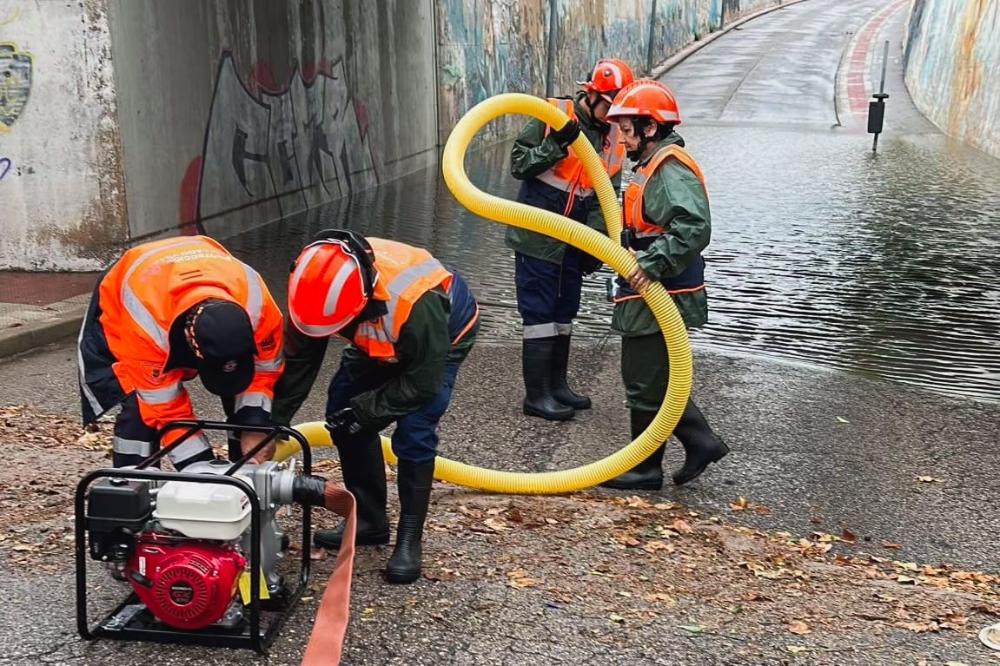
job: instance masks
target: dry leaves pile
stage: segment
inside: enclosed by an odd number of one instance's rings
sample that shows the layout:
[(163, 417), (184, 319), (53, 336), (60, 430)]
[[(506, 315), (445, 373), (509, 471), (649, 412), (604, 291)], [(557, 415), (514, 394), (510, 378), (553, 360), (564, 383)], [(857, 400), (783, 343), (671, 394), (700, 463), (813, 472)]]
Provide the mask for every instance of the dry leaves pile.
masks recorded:
[[(425, 576), (433, 581), (496, 580), (515, 593), (539, 593), (551, 608), (573, 607), (579, 613), (604, 616), (612, 625), (633, 626), (667, 622), (689, 634), (734, 634), (785, 632), (791, 642), (821, 641), (849, 631), (873, 635), (900, 630), (919, 634), (953, 632), (972, 637), (979, 627), (1000, 617), (1000, 578), (994, 575), (900, 561), (865, 553), (831, 554), (834, 544), (856, 549), (857, 538), (847, 529), (838, 536), (816, 531), (802, 538), (733, 525), (675, 503), (652, 503), (640, 497), (612, 497), (601, 495), (515, 499), (439, 491), (428, 527), (428, 540), (436, 544)], [(791, 643), (785, 648), (793, 655), (813, 648)], [(733, 506), (752, 512), (754, 504), (741, 498)]]
[[(733, 524), (673, 502), (652, 502), (640, 497), (583, 494), (563, 497), (492, 497), (438, 484), (426, 530), (425, 577), (443, 584), (466, 581), (501, 586), (509, 595), (533, 595), (551, 613), (571, 609), (580, 616), (603, 619), (612, 628), (666, 627), (690, 636), (723, 636), (748, 641), (786, 636), (783, 650), (792, 655), (810, 652), (842, 635), (876, 636), (902, 632), (911, 635), (955, 635), (971, 641), (977, 629), (1000, 618), (1000, 578), (992, 574), (903, 561), (863, 552), (856, 536), (844, 528), (839, 535), (815, 531), (806, 536), (766, 532)], [(75, 420), (15, 407), (0, 408), (6, 459), (0, 470), (0, 562), (7, 570), (69, 570), (72, 566), (72, 494), (82, 473), (109, 464), (109, 427), (86, 434)], [(740, 496), (732, 500), (730, 511), (763, 514), (769, 509)], [(318, 460), (314, 472), (339, 479), (335, 461)], [(899, 549), (899, 544), (885, 541), (882, 548)], [(319, 526), (334, 520), (321, 515)]]
[(3, 444), (5, 459), (0, 469), (0, 555), (16, 567), (23, 566), (38, 570), (67, 567), (73, 545), (73, 525), (72, 498), (77, 483), (83, 474), (95, 468), (110, 464), (110, 426), (104, 425), (94, 432), (85, 432), (78, 419), (43, 413), (22, 406), (0, 407), (0, 440)]

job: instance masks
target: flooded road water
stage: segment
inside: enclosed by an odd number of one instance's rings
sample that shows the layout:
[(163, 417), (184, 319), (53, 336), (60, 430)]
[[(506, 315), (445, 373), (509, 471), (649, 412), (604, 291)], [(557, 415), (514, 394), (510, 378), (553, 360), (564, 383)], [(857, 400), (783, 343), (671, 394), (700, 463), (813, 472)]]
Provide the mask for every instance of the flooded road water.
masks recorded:
[[(678, 92), (684, 121), (679, 130), (707, 176), (713, 216), (713, 239), (706, 253), (711, 324), (692, 335), (695, 346), (769, 356), (864, 373), (945, 393), (1000, 401), (1000, 160), (948, 140), (914, 108), (904, 84), (900, 59), (906, 12), (895, 12), (872, 43), (890, 40), (896, 57), (889, 63), (887, 129), (874, 156), (861, 119), (843, 115), (849, 104), (838, 96), (837, 81), (854, 39), (886, 4), (883, 0), (845, 0), (839, 3), (801, 2), (754, 20), (711, 43), (668, 73), (664, 80)], [(452, 198), (435, 166), (347, 199), (230, 240), (228, 245), (265, 273), (282, 299), (290, 261), (315, 232), (325, 227), (346, 227), (419, 245), (462, 272), (471, 282), (483, 306), (483, 340), (519, 340), (520, 328), (514, 297), (512, 252), (504, 246), (502, 225), (473, 217)], [(513, 199), (518, 183), (509, 176), (509, 144), (499, 144), (469, 156), (469, 175), (480, 188)], [(595, 344), (607, 335), (611, 308), (605, 297), (606, 269), (585, 282), (586, 293), (575, 333)]]
[[(1000, 162), (972, 150), (948, 144), (940, 134), (885, 139), (880, 153), (874, 157), (855, 136), (836, 132), (696, 125), (683, 133), (708, 176), (713, 210), (713, 241), (707, 253), (711, 324), (692, 336), (698, 346), (768, 355), (862, 372), (947, 393), (997, 400), (1000, 393)], [(426, 247), (469, 279), (483, 305), (483, 340), (516, 340), (521, 336), (514, 295), (512, 254), (503, 244), (503, 226), (471, 216), (450, 196), (435, 166), (326, 207), (258, 229), (230, 241), (229, 246), (264, 273), (276, 296), (283, 299), (289, 263), (316, 231), (326, 227), (345, 227)], [(518, 184), (508, 175), (507, 143), (485, 149), (469, 159), (473, 182), (502, 197), (513, 198)], [(604, 298), (605, 271), (589, 279), (576, 334), (595, 341), (606, 335), (611, 308)]]

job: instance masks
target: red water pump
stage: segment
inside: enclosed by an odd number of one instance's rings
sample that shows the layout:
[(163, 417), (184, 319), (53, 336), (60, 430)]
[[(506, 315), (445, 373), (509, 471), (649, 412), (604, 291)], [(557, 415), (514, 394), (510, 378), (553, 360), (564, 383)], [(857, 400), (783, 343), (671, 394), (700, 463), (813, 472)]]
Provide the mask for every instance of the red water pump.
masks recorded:
[(204, 628), (220, 620), (234, 599), (239, 575), (246, 568), (246, 559), (230, 544), (183, 539), (148, 531), (141, 535), (125, 570), (125, 574), (139, 598), (159, 620), (175, 628), (191, 630)]

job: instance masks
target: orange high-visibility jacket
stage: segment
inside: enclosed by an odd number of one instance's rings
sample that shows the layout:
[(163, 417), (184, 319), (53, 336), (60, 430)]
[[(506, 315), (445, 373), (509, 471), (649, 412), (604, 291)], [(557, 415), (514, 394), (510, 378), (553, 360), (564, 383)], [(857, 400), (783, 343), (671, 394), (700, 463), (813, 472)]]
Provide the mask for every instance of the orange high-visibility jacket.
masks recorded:
[[(584, 168), (583, 164), (571, 149), (568, 155), (548, 170), (539, 175), (537, 179), (553, 187), (569, 193), (572, 200), (573, 195), (588, 196), (593, 195), (593, 185)], [(618, 124), (612, 123), (611, 128), (598, 152), (607, 174), (612, 178), (621, 171), (626, 153), (625, 147), (621, 140)], [(576, 118), (574, 101), (570, 99), (549, 98), (547, 102), (561, 109), (572, 120)]]
[[(623, 195), (623, 226), (632, 232), (632, 237), (641, 247), (644, 239), (653, 239), (667, 233), (667, 229), (646, 220), (643, 214), (643, 205), (646, 185), (661, 164), (671, 158), (676, 159), (693, 172), (707, 191), (705, 176), (693, 156), (680, 146), (672, 144), (658, 150), (646, 164), (638, 169)], [(682, 274), (662, 281), (669, 294), (678, 294), (695, 292), (704, 289), (704, 260), (699, 257)], [(622, 277), (617, 278), (618, 289), (613, 301), (618, 302), (640, 298)]]
[[(161, 428), (170, 421), (195, 418), (190, 397), (181, 382), (196, 375), (181, 369), (165, 370), (169, 354), (169, 330), (176, 318), (186, 310), (207, 298), (235, 302), (245, 308), (253, 325), (258, 355), (255, 359), (256, 375), (247, 390), (236, 397), (236, 410), (249, 406), (259, 407), (270, 413), (274, 387), (283, 370), (282, 339), (282, 315), (259, 274), (233, 256), (216, 240), (201, 236), (185, 236), (142, 244), (127, 251), (103, 278), (99, 291), (102, 324), (109, 348), (116, 360), (113, 369), (125, 394), (136, 392), (143, 421), (152, 428)], [(169, 445), (184, 432), (179, 430), (165, 435), (163, 445)]]
[(655, 237), (666, 233), (666, 229), (646, 221), (643, 215), (643, 197), (646, 184), (661, 164), (666, 160), (672, 158), (676, 159), (690, 169), (707, 189), (704, 174), (691, 154), (677, 144), (672, 144), (660, 149), (645, 165), (636, 171), (635, 175), (625, 191), (623, 198), (623, 225), (635, 232), (635, 238)]
[[(368, 237), (375, 254), (375, 264), (379, 277), (373, 297), (386, 302), (387, 314), (374, 320), (364, 322), (358, 326), (352, 339), (353, 344), (372, 358), (388, 362), (398, 361), (395, 344), (399, 339), (400, 331), (408, 319), (416, 301), (432, 288), (440, 287), (451, 297), (452, 274), (426, 250), (384, 239)], [(472, 328), (478, 317), (478, 310), (451, 341), (454, 345)]]

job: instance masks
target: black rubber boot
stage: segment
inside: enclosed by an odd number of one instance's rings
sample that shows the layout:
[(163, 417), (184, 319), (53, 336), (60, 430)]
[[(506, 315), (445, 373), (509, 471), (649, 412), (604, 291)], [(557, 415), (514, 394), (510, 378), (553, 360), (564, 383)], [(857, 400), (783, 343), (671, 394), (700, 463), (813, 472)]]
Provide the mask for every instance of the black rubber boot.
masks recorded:
[(574, 410), (556, 399), (552, 393), (552, 371), (556, 340), (556, 337), (523, 339), (522, 354), (522, 365), (526, 396), (523, 403), (524, 414), (555, 421), (569, 420), (575, 415)]
[(422, 546), (422, 534), (428, 508), (433, 479), (435, 462), (417, 464), (400, 459), (398, 466), (398, 486), (400, 501), (400, 514), (394, 551), (386, 567), (386, 577), (389, 582), (401, 584), (410, 583), (418, 579), (421, 574)]
[[(389, 526), (386, 513), (386, 478), (380, 438), (377, 432), (362, 430), (357, 436), (351, 437), (348, 441), (335, 445), (339, 453), (345, 488), (355, 496), (357, 510), (357, 520), (355, 545), (376, 545), (389, 543)], [(318, 546), (331, 549), (340, 549), (343, 532), (343, 525), (333, 529), (314, 531), (313, 541)]]
[(685, 463), (672, 474), (674, 485), (682, 485), (698, 477), (710, 463), (718, 461), (729, 453), (729, 449), (725, 442), (713, 432), (704, 416), (690, 398), (675, 430), (674, 434), (684, 447), (685, 453)]
[[(663, 482), (662, 461), (665, 447), (662, 443), (650, 456), (626, 473), (605, 482), (601, 486), (615, 489), (628, 490), (658, 490), (662, 488)], [(630, 413), (631, 433), (633, 440), (639, 436), (652, 422), (657, 413), (632, 409)]]
[(552, 384), (552, 393), (556, 400), (577, 410), (583, 410), (590, 409), (592, 405), (591, 399), (587, 395), (578, 394), (569, 387), (567, 381), (567, 375), (570, 350), (571, 336), (567, 335), (558, 335), (554, 345), (551, 380)]

